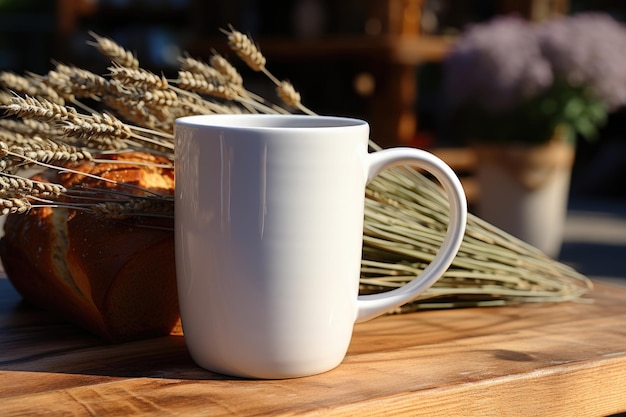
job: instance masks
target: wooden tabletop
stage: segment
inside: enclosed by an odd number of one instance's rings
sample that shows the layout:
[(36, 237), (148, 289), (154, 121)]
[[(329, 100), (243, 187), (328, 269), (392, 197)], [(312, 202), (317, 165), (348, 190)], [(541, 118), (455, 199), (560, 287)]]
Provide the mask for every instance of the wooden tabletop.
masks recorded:
[(49, 314), (24, 303), (6, 279), (0, 278), (0, 416), (71, 415), (104, 415), (108, 416), (149, 415), (297, 415), (560, 416), (601, 416), (626, 411), (626, 289), (600, 284), (590, 295), (595, 303), (573, 303), (431, 311), (382, 317), (356, 326), (350, 350), (343, 364), (329, 373), (300, 379), (272, 381), (236, 379), (211, 373), (195, 366), (188, 355), (182, 334), (116, 345), (106, 344)]

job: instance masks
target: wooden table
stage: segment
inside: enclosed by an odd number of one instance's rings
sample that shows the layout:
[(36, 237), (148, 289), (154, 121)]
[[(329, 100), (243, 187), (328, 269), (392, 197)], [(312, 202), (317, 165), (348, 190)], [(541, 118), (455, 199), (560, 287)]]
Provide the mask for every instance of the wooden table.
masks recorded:
[(300, 379), (272, 381), (238, 379), (217, 375), (196, 367), (189, 357), (181, 334), (118, 345), (107, 345), (46, 313), (25, 304), (6, 279), (0, 279), (0, 416), (42, 415), (92, 415), (123, 416), (140, 414), (157, 415), (304, 415), (555, 416), (596, 416), (626, 411), (626, 290), (600, 283), (590, 295), (596, 303), (573, 303), (421, 312), (403, 315), (387, 316), (356, 326), (350, 350), (343, 364), (329, 373)]

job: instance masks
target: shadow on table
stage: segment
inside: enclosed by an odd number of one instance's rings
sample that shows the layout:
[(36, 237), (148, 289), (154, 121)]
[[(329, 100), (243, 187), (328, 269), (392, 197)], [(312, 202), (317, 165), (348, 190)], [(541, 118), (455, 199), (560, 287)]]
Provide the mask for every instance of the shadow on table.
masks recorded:
[(195, 365), (188, 353), (182, 336), (174, 335), (117, 344), (108, 344), (69, 325), (62, 324), (56, 326), (63, 334), (54, 340), (55, 344), (43, 345), (34, 352), (24, 352), (7, 359), (4, 354), (0, 354), (0, 371), (11, 371), (98, 376), (112, 378), (148, 378), (198, 380), (235, 380), (235, 378), (209, 372)]
[(118, 378), (122, 377), (175, 378), (195, 380), (212, 380), (235, 379), (206, 371), (195, 365), (188, 352), (182, 335), (175, 335), (116, 344), (108, 343), (46, 311), (40, 309), (23, 300), (7, 279), (0, 279), (0, 371), (13, 371), (64, 374), (77, 374)]

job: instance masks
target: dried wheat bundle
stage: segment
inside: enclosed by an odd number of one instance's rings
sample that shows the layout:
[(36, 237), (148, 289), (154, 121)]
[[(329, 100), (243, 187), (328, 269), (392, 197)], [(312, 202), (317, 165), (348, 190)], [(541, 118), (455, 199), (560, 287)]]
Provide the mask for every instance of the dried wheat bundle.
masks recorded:
[[(127, 220), (137, 216), (173, 216), (173, 198), (147, 191), (143, 193), (118, 191), (108, 199), (80, 186), (66, 189), (60, 185), (39, 183), (22, 177), (23, 167), (71, 171), (71, 162), (88, 160), (104, 164), (109, 162), (101, 155), (137, 150), (166, 157), (170, 162), (160, 167), (173, 169), (173, 126), (176, 118), (194, 114), (227, 113), (314, 113), (302, 104), (300, 95), (289, 81), (278, 79), (267, 70), (265, 57), (248, 36), (231, 28), (224, 32), (234, 53), (253, 70), (264, 74), (275, 86), (280, 105), (248, 91), (238, 70), (224, 57), (216, 53), (206, 62), (187, 56), (181, 57), (177, 79), (169, 79), (141, 68), (136, 57), (111, 40), (94, 34), (91, 44), (112, 61), (104, 75), (59, 63), (46, 75), (0, 73), (0, 102), (7, 116), (0, 120), (0, 210), (4, 213), (24, 213), (41, 206), (70, 206), (104, 217)], [(578, 299), (592, 287), (590, 281), (574, 270), (549, 258), (535, 249), (470, 214), (464, 243), (452, 266), (442, 279), (418, 299), (401, 310), (546, 301), (552, 302)], [(444, 195), (436, 183), (410, 167), (388, 169), (367, 187), (361, 284), (362, 292), (377, 292), (402, 285), (418, 276), (434, 256), (443, 241), (448, 221), (448, 206)], [(372, 151), (380, 150), (375, 143), (371, 142)]]

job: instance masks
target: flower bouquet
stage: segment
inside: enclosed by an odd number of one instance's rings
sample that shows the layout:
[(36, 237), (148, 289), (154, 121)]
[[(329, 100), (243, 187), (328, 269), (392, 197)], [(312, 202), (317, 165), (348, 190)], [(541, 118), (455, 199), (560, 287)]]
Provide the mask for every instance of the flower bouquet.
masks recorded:
[(597, 136), (609, 113), (626, 103), (626, 59), (622, 51), (626, 43), (626, 28), (605, 14), (586, 13), (539, 23), (531, 23), (516, 17), (499, 17), (489, 22), (470, 27), (458, 40), (444, 62), (445, 95), (455, 136), (473, 144), (478, 160), (477, 178), (481, 192), (477, 207), (478, 213), (482, 218), (555, 257), (560, 250), (568, 197), (570, 177), (575, 155), (575, 143), (578, 136), (590, 140)]
[(466, 139), (482, 142), (540, 144), (549, 141), (558, 132), (572, 145), (578, 135), (591, 140), (606, 120), (607, 114), (626, 103), (626, 56), (622, 53), (626, 42), (626, 28), (607, 15), (598, 13), (584, 13), (568, 17), (564, 17), (537, 24), (515, 17), (499, 17), (485, 24), (478, 24), (469, 28), (458, 40), (444, 62), (445, 96), (459, 135)]

